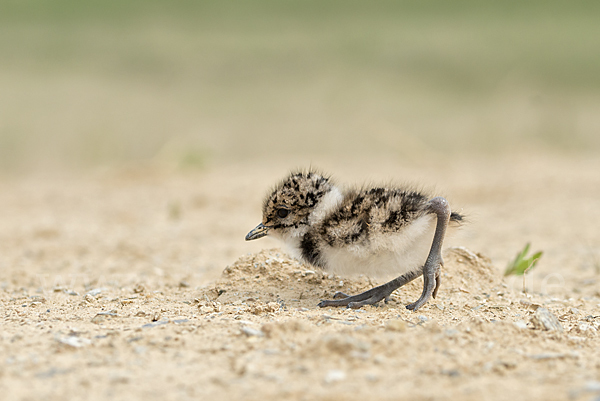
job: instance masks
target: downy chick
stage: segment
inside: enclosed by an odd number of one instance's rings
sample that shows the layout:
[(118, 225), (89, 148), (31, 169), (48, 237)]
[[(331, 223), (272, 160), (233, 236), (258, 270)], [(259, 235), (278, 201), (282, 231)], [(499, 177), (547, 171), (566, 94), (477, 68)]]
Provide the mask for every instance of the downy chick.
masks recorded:
[(354, 274), (363, 274), (371, 276), (398, 275), (394, 280), (354, 296), (336, 292), (333, 300), (324, 300), (319, 303), (319, 307), (344, 306), (355, 308), (375, 304), (382, 300), (387, 301), (393, 291), (423, 274), (424, 278), (423, 292), (418, 300), (406, 306), (409, 310), (417, 310), (432, 296), (436, 296), (440, 283), (440, 269), (443, 264), (441, 249), (447, 226), (451, 222), (461, 222), (461, 214), (451, 212), (447, 201), (440, 197), (430, 198), (422, 193), (404, 188), (372, 187), (342, 191), (327, 177), (314, 171), (300, 171), (291, 174), (274, 188), (264, 201), (262, 223), (248, 233), (245, 240), (253, 240), (268, 235), (278, 238), (283, 241), (291, 255), (303, 262), (343, 275)]

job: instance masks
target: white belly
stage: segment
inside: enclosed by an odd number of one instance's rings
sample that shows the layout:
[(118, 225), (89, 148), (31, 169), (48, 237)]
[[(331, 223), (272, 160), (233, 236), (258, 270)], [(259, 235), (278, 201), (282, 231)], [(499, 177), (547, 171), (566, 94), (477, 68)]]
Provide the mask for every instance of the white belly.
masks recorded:
[(345, 276), (362, 274), (373, 278), (388, 278), (399, 276), (409, 271), (417, 270), (423, 266), (427, 258), (433, 239), (435, 228), (435, 215), (426, 215), (413, 222), (403, 230), (397, 233), (377, 234), (375, 230), (371, 231), (368, 245), (350, 245), (339, 248), (326, 246), (323, 250), (322, 258), (327, 270)]

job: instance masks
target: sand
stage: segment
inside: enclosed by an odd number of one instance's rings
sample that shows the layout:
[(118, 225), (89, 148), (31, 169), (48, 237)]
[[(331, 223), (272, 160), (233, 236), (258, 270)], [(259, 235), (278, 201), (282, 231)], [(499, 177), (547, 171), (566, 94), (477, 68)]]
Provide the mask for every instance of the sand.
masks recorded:
[[(403, 307), (418, 297), (422, 283), (419, 279), (394, 293), (389, 303), (357, 310), (316, 307), (317, 303), (337, 291), (358, 293), (380, 282), (367, 277), (339, 277), (290, 259), (272, 238), (246, 243), (242, 237), (260, 221), (260, 207), (265, 191), (291, 167), (283, 163), (215, 166), (198, 171), (171, 170), (163, 166), (116, 168), (76, 173), (3, 177), (0, 181), (0, 351), (0, 388), (3, 400), (124, 399), (169, 400), (194, 399), (389, 400), (591, 400), (600, 397), (600, 234), (596, 225), (600, 218), (600, 160), (594, 157), (538, 156), (488, 159), (474, 157), (428, 164), (330, 162), (325, 165), (340, 182), (383, 181), (415, 182), (445, 196), (469, 218), (463, 228), (447, 241), (442, 286), (437, 297), (414, 314)], [(528, 242), (545, 254), (527, 278), (503, 278), (504, 266)]]

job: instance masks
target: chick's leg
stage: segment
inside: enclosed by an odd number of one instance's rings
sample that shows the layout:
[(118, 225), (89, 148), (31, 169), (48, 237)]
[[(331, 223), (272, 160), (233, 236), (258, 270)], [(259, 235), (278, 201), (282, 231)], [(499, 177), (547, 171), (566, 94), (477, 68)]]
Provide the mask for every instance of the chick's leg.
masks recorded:
[(451, 213), (448, 202), (443, 197), (437, 197), (432, 199), (428, 203), (428, 209), (431, 213), (435, 213), (437, 217), (437, 223), (432, 245), (430, 251), (423, 269), (424, 285), (422, 293), (418, 300), (406, 306), (407, 309), (415, 311), (425, 304), (432, 295), (435, 299), (440, 283), (440, 272), (443, 265), (443, 261), (441, 253), (443, 241), (449, 221)]
[(346, 306), (353, 309), (357, 309), (367, 305), (373, 305), (383, 300), (387, 303), (392, 292), (398, 288), (420, 276), (423, 272), (422, 268), (417, 270), (411, 271), (389, 282), (369, 290), (357, 295), (351, 296), (338, 292), (333, 296), (334, 300), (323, 300), (317, 305), (320, 307), (339, 307)]

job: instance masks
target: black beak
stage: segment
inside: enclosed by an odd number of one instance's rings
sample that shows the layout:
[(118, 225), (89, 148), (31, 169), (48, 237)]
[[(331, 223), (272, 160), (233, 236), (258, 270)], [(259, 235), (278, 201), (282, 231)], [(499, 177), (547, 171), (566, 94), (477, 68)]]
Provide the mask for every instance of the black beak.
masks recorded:
[(266, 236), (268, 233), (268, 227), (265, 226), (261, 223), (252, 230), (246, 235), (245, 240), (248, 241), (260, 238)]

